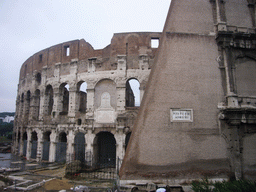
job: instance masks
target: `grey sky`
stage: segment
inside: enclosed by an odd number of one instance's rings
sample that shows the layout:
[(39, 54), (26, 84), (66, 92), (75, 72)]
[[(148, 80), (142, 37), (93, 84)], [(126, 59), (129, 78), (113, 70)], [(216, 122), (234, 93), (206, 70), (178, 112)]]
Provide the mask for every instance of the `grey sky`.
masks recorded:
[(14, 112), (18, 81), (20, 68), (24, 61), (35, 53), (50, 46), (64, 42), (77, 39), (84, 39), (92, 45), (96, 49), (101, 49), (105, 47), (110, 43), (113, 33), (145, 31), (161, 32), (163, 28), (171, 0), (84, 0), (0, 0), (0, 40), (1, 44), (0, 49), (0, 112)]

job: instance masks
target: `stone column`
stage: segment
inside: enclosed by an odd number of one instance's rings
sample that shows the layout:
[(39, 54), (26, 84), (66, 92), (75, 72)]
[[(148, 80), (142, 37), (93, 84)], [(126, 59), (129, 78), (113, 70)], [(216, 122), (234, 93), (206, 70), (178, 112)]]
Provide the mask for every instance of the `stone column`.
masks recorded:
[(231, 156), (230, 158), (231, 162), (231, 166), (232, 172), (234, 172), (236, 180), (240, 180), (242, 177), (242, 153), (241, 140), (239, 134), (240, 136), (239, 129), (239, 125), (233, 125), (235, 124), (231, 125), (230, 126), (230, 150)]
[(119, 129), (114, 136), (116, 140), (116, 158), (118, 158), (123, 159), (124, 155), (124, 148), (125, 134), (123, 133), (123, 129)]
[(60, 112), (61, 112), (63, 108), (62, 101), (63, 95), (61, 94), (60, 93), (59, 87), (54, 87), (53, 90), (53, 101), (54, 99), (53, 107), (53, 111), (54, 113), (53, 118), (57, 118), (58, 117)]
[(125, 105), (126, 105), (125, 101), (126, 97), (125, 99), (126, 95), (126, 85), (125, 85), (126, 83), (125, 82), (121, 84), (120, 83), (118, 84), (116, 90), (117, 88), (117, 111), (124, 111), (125, 109)]
[[(71, 87), (70, 85), (69, 92), (69, 110), (68, 115), (70, 119), (71, 117), (71, 119), (76, 117), (75, 116), (75, 115), (77, 111), (76, 112), (77, 106), (76, 108), (77, 98), (77, 94), (78, 96), (76, 85), (72, 85)], [(72, 122), (71, 120), (71, 122), (75, 123), (74, 122), (74, 118)]]
[(36, 106), (35, 106), (36, 104), (36, 100), (35, 93), (32, 93), (31, 91), (30, 103), (28, 117), (28, 122), (30, 122), (35, 119), (37, 118), (35, 118), (36, 112)]
[(94, 88), (93, 86), (88, 84), (87, 91), (87, 103), (86, 110), (87, 114), (86, 114), (88, 118), (92, 118), (94, 114), (93, 112), (94, 110)]
[(40, 102), (39, 111), (39, 115), (38, 120), (42, 120), (43, 118), (43, 116), (45, 113), (44, 107), (45, 103), (44, 105), (45, 97), (45, 89), (42, 89), (40, 92)]
[(37, 146), (37, 154), (36, 161), (38, 162), (42, 160), (43, 145), (43, 135), (41, 130), (37, 132), (38, 137)]
[(87, 164), (88, 166), (92, 166), (94, 160), (92, 159), (93, 157), (93, 152), (94, 154), (93, 147), (93, 143), (95, 136), (95, 135), (96, 134), (92, 133), (92, 129), (88, 129), (87, 133), (85, 135), (85, 142), (86, 142), (85, 146), (86, 144), (85, 149), (85, 159), (86, 157), (88, 158), (93, 161), (88, 161), (92, 164)]
[(15, 136), (16, 134), (15, 141), (15, 145), (14, 143), (15, 147), (14, 146), (15, 149), (15, 154), (18, 154), (18, 144), (19, 146), (18, 137), (19, 129), (21, 128), (17, 127), (15, 131)]
[(55, 162), (56, 150), (56, 131), (54, 130), (52, 130), (50, 136), (50, 142), (49, 157), (49, 162)]
[(32, 135), (31, 129), (27, 129), (27, 143), (26, 158), (28, 160), (30, 160), (31, 154), (31, 144), (32, 146), (31, 141), (32, 143), (31, 138), (31, 133)]
[(23, 148), (24, 144), (23, 137), (24, 132), (23, 134), (23, 129), (21, 129), (20, 134), (20, 143), (19, 141), (20, 148), (18, 156), (19, 154), (19, 156), (23, 155)]
[(71, 162), (73, 160), (74, 152), (74, 140), (75, 136), (73, 130), (69, 130), (67, 137), (67, 147), (66, 158), (66, 162)]
[(92, 133), (92, 129), (88, 129), (87, 133), (85, 135), (85, 139), (86, 145), (85, 150), (85, 154), (89, 152), (93, 152), (93, 143), (95, 136), (96, 135)]

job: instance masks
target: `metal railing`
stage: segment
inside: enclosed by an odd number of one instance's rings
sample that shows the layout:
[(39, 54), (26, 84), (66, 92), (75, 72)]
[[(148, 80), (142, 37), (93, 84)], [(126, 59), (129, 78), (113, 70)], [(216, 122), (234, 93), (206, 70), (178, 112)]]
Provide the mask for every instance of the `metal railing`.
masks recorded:
[[(79, 157), (80, 160), (76, 160), (75, 157), (77, 158), (77, 155), (72, 154), (68, 155), (67, 160), (66, 171), (66, 175), (78, 175), (81, 177), (89, 179), (101, 179), (114, 180), (118, 178), (119, 169), (120, 169), (122, 162), (122, 161), (119, 157), (115, 158), (106, 157), (102, 156), (98, 157), (94, 157), (94, 155), (90, 152), (84, 153), (84, 157)], [(82, 162), (81, 159), (85, 159)]]

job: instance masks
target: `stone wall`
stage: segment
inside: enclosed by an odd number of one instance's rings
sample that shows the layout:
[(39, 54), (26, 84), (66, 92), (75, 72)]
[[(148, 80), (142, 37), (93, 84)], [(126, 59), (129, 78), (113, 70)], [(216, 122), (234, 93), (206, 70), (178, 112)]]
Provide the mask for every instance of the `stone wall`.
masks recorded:
[(163, 182), (167, 184), (181, 184), (192, 180), (206, 177), (210, 179), (245, 178), (255, 180), (256, 176), (255, 168), (256, 164), (252, 162), (256, 149), (254, 140), (256, 131), (255, 117), (255, 71), (256, 67), (255, 42), (255, 1), (247, 1), (243, 0), (227, 1), (218, 0), (212, 1), (198, 0), (194, 1), (180, 0), (172, 0), (170, 8), (162, 35), (156, 59), (151, 72), (145, 93), (120, 172), (122, 183), (128, 183), (141, 182), (141, 180)]

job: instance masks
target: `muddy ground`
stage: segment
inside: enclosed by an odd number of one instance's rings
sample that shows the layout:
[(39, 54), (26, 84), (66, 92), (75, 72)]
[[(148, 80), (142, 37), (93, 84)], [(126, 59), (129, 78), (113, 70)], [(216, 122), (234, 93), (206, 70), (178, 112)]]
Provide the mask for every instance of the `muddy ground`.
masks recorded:
[[(91, 192), (104, 191), (108, 191), (109, 189), (113, 189), (114, 184), (115, 186), (115, 181), (113, 180), (98, 180), (86, 179), (79, 176), (74, 176), (67, 178), (65, 176), (65, 167), (63, 164), (62, 166), (50, 167), (42, 169), (31, 170), (27, 171), (8, 174), (5, 175), (5, 177), (8, 177), (15, 181), (17, 185), (22, 182), (21, 179), (24, 181), (25, 180), (30, 180), (30, 182), (18, 186), (26, 187), (30, 186), (35, 183), (43, 182), (42, 186), (34, 188), (34, 189), (28, 191), (35, 192), (57, 192), (61, 190), (72, 191), (70, 188), (79, 185), (88, 186)], [(15, 188), (11, 189), (7, 186), (3, 186), (5, 187), (0, 188), (0, 191), (12, 192), (15, 191)], [(17, 188), (16, 191), (23, 191), (21, 190), (17, 190)]]

